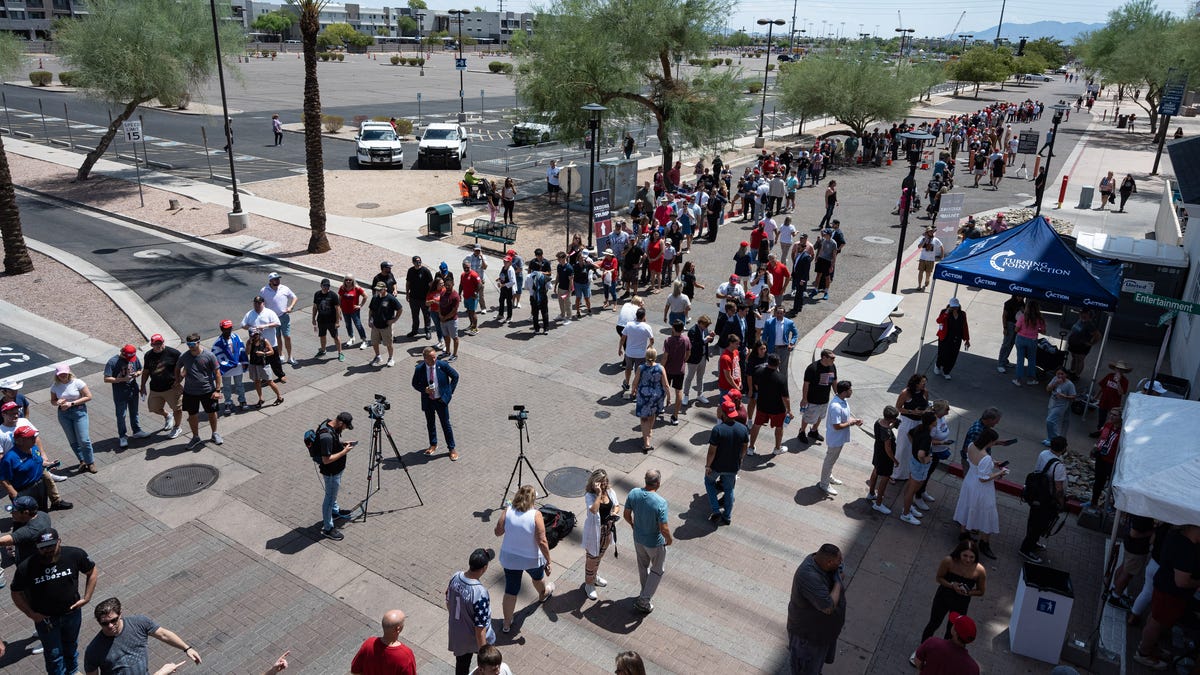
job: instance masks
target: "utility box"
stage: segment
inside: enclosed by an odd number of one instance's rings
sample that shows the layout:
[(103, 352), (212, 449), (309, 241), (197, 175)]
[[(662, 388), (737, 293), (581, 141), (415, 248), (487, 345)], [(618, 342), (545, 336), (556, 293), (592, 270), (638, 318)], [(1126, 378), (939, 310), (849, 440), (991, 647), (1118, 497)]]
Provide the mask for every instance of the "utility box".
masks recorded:
[[(596, 191), (609, 189), (611, 209), (615, 212), (628, 207), (628, 203), (633, 200), (637, 189), (637, 160), (607, 159), (597, 162), (594, 184), (590, 187)], [(586, 163), (577, 164), (578, 178), (578, 189), (581, 207), (590, 208), (590, 195), (588, 194), (590, 166)]]
[(1065, 571), (1030, 563), (1024, 563), (1015, 594), (1009, 628), (1011, 652), (1052, 664), (1059, 662), (1067, 632), (1070, 615), (1073, 605), (1073, 590), (1070, 574)]
[(446, 204), (432, 205), (426, 209), (427, 219), (427, 234), (430, 236), (444, 236), (452, 233), (452, 228), (453, 208)]
[(1119, 261), (1122, 265), (1122, 286), (1110, 333), (1113, 338), (1143, 343), (1161, 341), (1166, 328), (1157, 324), (1163, 312), (1161, 308), (1136, 302), (1136, 294), (1141, 293), (1181, 299), (1184, 293), (1189, 272), (1189, 257), (1184, 247), (1150, 240), (1088, 232), (1076, 232), (1076, 251), (1084, 256)]
[(1076, 207), (1078, 209), (1090, 209), (1093, 201), (1095, 190), (1094, 186), (1089, 185), (1085, 185), (1081, 187), (1079, 202)]

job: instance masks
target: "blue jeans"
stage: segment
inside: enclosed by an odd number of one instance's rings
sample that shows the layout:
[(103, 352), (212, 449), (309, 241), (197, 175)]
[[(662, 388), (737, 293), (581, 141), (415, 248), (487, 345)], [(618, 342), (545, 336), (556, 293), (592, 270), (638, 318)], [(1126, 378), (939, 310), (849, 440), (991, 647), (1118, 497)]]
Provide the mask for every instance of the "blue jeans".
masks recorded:
[(791, 675), (820, 675), (824, 664), (833, 660), (828, 658), (836, 645), (836, 641), (831, 645), (794, 635), (789, 637), (789, 662)]
[(726, 519), (731, 519), (734, 502), (734, 490), (736, 482), (736, 472), (714, 472), (704, 477), (704, 483), (710, 507), (711, 513), (716, 514), (722, 513), (717, 496), (716, 480), (720, 479), (725, 496), (725, 506), (724, 515)]
[(1003, 338), (998, 357), (998, 367), (1008, 368), (1008, 358), (1015, 345), (1016, 332), (1015, 323), (1010, 322), (1005, 324), (1004, 329)]
[(85, 404), (58, 411), (58, 419), (70, 446), (77, 459), (82, 463), (89, 464), (94, 463), (94, 454), (89, 435), (89, 419)]
[(435, 413), (446, 437), (448, 449), (452, 451), (456, 448), (447, 404), (441, 401), (432, 401), (426, 400), (423, 411), (426, 419), (429, 442), (430, 447), (438, 444), (437, 432), (435, 422)]
[(352, 339), (354, 329), (356, 328), (359, 334), (360, 340), (366, 340), (366, 332), (361, 320), (361, 310), (357, 310), (345, 314), (345, 319), (347, 330), (348, 338)]
[(233, 394), (235, 391), (240, 405), (246, 405), (245, 388), (243, 380), (244, 374), (236, 375), (222, 375), (222, 393), (225, 404), (232, 404), (233, 400)]
[(135, 434), (141, 431), (139, 420), (139, 390), (123, 387), (123, 391), (119, 393), (114, 389), (114, 401), (116, 413), (117, 428), (119, 437), (126, 437), (128, 432), (125, 417), (128, 412), (129, 424)]
[(78, 638), (81, 626), (81, 609), (78, 608), (63, 615), (53, 616), (35, 624), (36, 632), (44, 650), (43, 655), (46, 666), (46, 670), (49, 675), (71, 675), (78, 670), (78, 654), (77, 650)]
[(1047, 440), (1053, 439), (1056, 436), (1065, 435), (1065, 424), (1064, 419), (1069, 405), (1049, 407), (1046, 420)]
[(670, 312), (668, 316), (668, 325), (673, 324), (677, 320), (683, 322), (686, 327), (687, 319), (687, 313), (682, 312), (678, 313), (674, 312)]
[(334, 475), (321, 475), (324, 486), (324, 497), (322, 505), (323, 530), (328, 530), (332, 529), (334, 524), (334, 517), (339, 509), (337, 502), (337, 496), (339, 491), (342, 474), (340, 473)]
[(1016, 380), (1036, 378), (1036, 363), (1037, 343), (1036, 339), (1017, 335), (1015, 339), (1016, 353)]

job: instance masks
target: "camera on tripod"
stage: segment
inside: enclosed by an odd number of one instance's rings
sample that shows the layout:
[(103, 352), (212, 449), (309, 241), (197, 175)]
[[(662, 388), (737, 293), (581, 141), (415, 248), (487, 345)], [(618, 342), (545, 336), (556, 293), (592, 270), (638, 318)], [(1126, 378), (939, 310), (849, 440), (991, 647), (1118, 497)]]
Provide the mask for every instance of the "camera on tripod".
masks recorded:
[(515, 421), (522, 422), (528, 420), (528, 413), (524, 405), (514, 405), (513, 407), (514, 413), (507, 416), (510, 421)]
[(378, 394), (374, 394), (375, 401), (368, 406), (364, 406), (364, 410), (370, 419), (375, 420), (382, 419), (387, 410), (390, 410), (391, 406), (384, 395)]

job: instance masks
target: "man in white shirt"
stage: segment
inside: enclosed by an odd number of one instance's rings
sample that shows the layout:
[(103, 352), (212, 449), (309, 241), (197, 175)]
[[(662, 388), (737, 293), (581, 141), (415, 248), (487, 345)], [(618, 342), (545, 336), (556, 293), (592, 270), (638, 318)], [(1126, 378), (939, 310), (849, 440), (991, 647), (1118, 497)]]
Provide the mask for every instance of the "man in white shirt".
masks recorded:
[(551, 160), (546, 172), (547, 180), (547, 191), (550, 204), (557, 204), (560, 191), (560, 169), (557, 167), (556, 160)]
[(282, 347), (272, 342), (272, 346), (281, 352), (286, 352), (286, 362), (293, 366), (298, 365), (292, 355), (291, 326), (291, 312), (299, 299), (296, 295), (288, 286), (282, 284), (281, 277), (278, 273), (273, 272), (268, 275), (268, 284), (259, 290), (259, 294), (264, 300), (265, 307), (275, 313), (279, 322), (278, 334), (282, 337), (281, 343)]
[(646, 312), (645, 307), (639, 307), (636, 312), (634, 321), (627, 323), (622, 331), (618, 351), (618, 356), (623, 357), (624, 369), (624, 381), (622, 385), (622, 391), (628, 391), (631, 372), (634, 366), (641, 364), (645, 358), (647, 349), (654, 345), (653, 329), (645, 322)]
[(789, 256), (791, 247), (797, 234), (797, 229), (791, 222), (791, 218), (787, 217), (782, 225), (778, 226), (776, 232), (776, 236), (777, 242), (780, 246), (780, 260), (789, 263), (793, 259)]
[(738, 275), (732, 274), (727, 283), (722, 283), (716, 290), (718, 313), (722, 315), (725, 311), (725, 305), (728, 300), (733, 300), (740, 304), (745, 298), (745, 290), (741, 284)]
[(934, 227), (927, 227), (923, 236), (916, 245), (919, 250), (918, 273), (918, 290), (923, 291), (931, 282), (936, 262), (943, 257), (944, 249), (942, 243), (935, 235)]
[(838, 459), (844, 445), (850, 441), (850, 426), (862, 426), (863, 420), (852, 416), (847, 402), (852, 393), (852, 385), (849, 380), (838, 381), (835, 387), (836, 394), (829, 403), (826, 424), (826, 436), (827, 452), (823, 463), (820, 480), (818, 487), (830, 497), (839, 494), (832, 486), (842, 483), (832, 475), (833, 467)]
[(286, 383), (286, 377), (283, 371), (277, 341), (277, 329), (281, 324), (280, 319), (276, 313), (265, 306), (265, 299), (261, 296), (256, 296), (253, 301), (253, 309), (245, 314), (242, 320), (242, 329), (258, 328), (261, 332), (264, 340), (273, 347), (272, 355), (268, 357), (268, 362), (277, 381)]

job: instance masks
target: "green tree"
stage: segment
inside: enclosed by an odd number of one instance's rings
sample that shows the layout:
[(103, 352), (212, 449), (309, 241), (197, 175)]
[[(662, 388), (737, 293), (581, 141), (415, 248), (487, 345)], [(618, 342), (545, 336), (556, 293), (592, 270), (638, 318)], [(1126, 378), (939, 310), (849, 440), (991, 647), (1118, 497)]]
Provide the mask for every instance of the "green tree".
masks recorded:
[(956, 61), (948, 62), (946, 66), (947, 74), (950, 78), (963, 82), (975, 83), (975, 98), (978, 98), (980, 86), (986, 82), (1003, 82), (1014, 72), (1012, 64), (1013, 58), (1008, 48), (994, 48), (990, 46), (982, 46), (968, 49), (966, 53)]
[(321, 104), (317, 68), (317, 40), (320, 27), (319, 17), (328, 0), (287, 0), (299, 10), (299, 26), (301, 33), (304, 68), (303, 114), (308, 195), (309, 200), (310, 238), (307, 248), (308, 253), (323, 253), (330, 250), (326, 229), (325, 190), (321, 125)]
[(360, 32), (348, 23), (335, 23), (327, 26), (318, 37), (318, 46), (342, 46), (365, 47), (370, 45), (374, 42), (371, 36)]
[(1013, 58), (1013, 69), (1016, 74), (1042, 74), (1049, 66), (1045, 59), (1039, 54), (1027, 51), (1025, 55)]
[(1049, 68), (1058, 68), (1062, 66), (1066, 63), (1067, 50), (1062, 44), (1060, 40), (1045, 37), (1027, 42), (1025, 50), (1026, 54), (1035, 54), (1041, 57), (1047, 64)]
[(425, 10), (429, 8), (425, 0), (408, 0), (407, 5), (410, 9), (415, 10)]
[[(97, 160), (102, 157), (124, 121), (130, 118), (140, 105), (156, 98), (176, 99), (210, 78), (215, 71), (216, 61), (209, 4), (198, 0), (89, 0), (87, 19), (60, 22), (57, 26), (57, 50), (66, 65), (77, 74), (78, 84), (87, 95), (121, 107), (94, 150), (88, 153), (77, 173), (78, 181), (86, 180)], [(223, 58), (227, 63), (244, 49), (245, 39), (241, 27), (232, 22), (222, 22), (220, 37)], [(228, 2), (218, 13), (228, 16), (230, 12)]]
[(726, 46), (735, 47), (744, 47), (749, 46), (754, 43), (752, 39), (745, 31), (737, 31), (737, 32), (730, 34), (726, 39), (724, 43)]
[(898, 76), (894, 67), (856, 55), (843, 57), (823, 55), (809, 57), (790, 66), (781, 73), (778, 80), (780, 107), (789, 113), (807, 118), (830, 116), (849, 127), (855, 135), (863, 135), (871, 124), (903, 118), (911, 108), (913, 97), (926, 88), (911, 68), (903, 68)]
[[(24, 239), (19, 209), (16, 201), (11, 174), (2, 139), (0, 137), (0, 233), (2, 237), (4, 256), (4, 272), (10, 275), (23, 274), (33, 271), (34, 267)], [(0, 38), (0, 73), (7, 74), (14, 72), (23, 64), (24, 58), (21, 43), (10, 33), (1, 33)]]
[(709, 35), (733, 7), (731, 0), (558, 0), (542, 15), (528, 47), (515, 53), (519, 64), (516, 80), (518, 95), (536, 112), (552, 115), (559, 133), (578, 139), (586, 126), (587, 114), (579, 108), (592, 101), (610, 108), (605, 117), (654, 119), (665, 165), (673, 163), (676, 141), (690, 147), (702, 147), (735, 133), (750, 105), (739, 96), (739, 77), (728, 69), (705, 69), (689, 74), (687, 79), (675, 79), (673, 65), (676, 54), (683, 60), (707, 55)]
[(258, 16), (250, 26), (256, 30), (279, 34), (287, 30), (293, 25), (295, 18), (293, 14), (277, 10), (264, 13)]
[(419, 27), (417, 21), (413, 18), (409, 16), (400, 16), (398, 22), (398, 27), (401, 35), (415, 35)]

